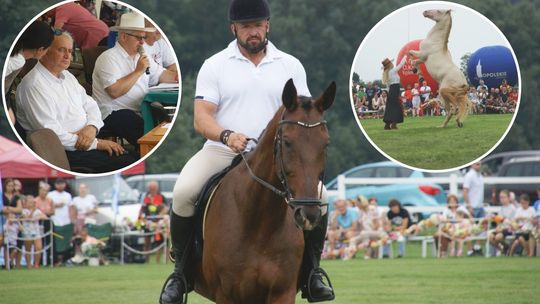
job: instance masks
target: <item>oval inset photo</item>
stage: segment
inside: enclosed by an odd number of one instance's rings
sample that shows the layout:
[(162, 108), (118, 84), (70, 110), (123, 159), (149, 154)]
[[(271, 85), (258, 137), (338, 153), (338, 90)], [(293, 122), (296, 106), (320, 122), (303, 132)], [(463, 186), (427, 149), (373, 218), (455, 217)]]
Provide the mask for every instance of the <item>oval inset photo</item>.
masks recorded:
[(159, 146), (170, 130), (180, 104), (180, 73), (177, 59), (171, 44), (156, 24), (136, 8), (118, 1), (98, 1), (99, 6), (88, 0), (85, 5), (72, 1), (64, 1), (53, 6), (39, 14), (22, 29), (10, 48), (3, 71), (4, 105), (13, 129), (21, 142), (40, 160), (65, 173), (94, 175), (115, 172), (135, 166)]
[(406, 6), (391, 13), (375, 25), (362, 42), (356, 54), (351, 71), (351, 103), (359, 126), (372, 145), (387, 157), (411, 168), (429, 171), (446, 171), (464, 167), (482, 158), (496, 148), (510, 129), (518, 110), (521, 86), (518, 62), (510, 44), (502, 32), (488, 19), (478, 12), (465, 6), (449, 2), (429, 1)]

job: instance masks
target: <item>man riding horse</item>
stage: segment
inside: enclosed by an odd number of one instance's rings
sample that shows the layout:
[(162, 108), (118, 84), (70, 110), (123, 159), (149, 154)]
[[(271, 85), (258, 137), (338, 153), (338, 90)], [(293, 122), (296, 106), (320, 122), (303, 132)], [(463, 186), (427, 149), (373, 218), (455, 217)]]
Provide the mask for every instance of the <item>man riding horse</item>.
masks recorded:
[[(206, 60), (201, 68), (197, 79), (194, 109), (194, 124), (196, 131), (207, 138), (205, 145), (186, 163), (179, 176), (175, 185), (171, 218), (171, 233), (175, 262), (174, 271), (161, 294), (160, 304), (174, 304), (183, 303), (184, 295), (192, 290), (192, 279), (184, 271), (192, 235), (195, 228), (194, 205), (199, 193), (208, 179), (228, 166), (236, 155), (246, 149), (250, 138), (257, 138), (280, 107), (283, 88), (288, 79), (292, 79), (300, 95), (311, 96), (306, 81), (306, 73), (301, 63), (296, 58), (277, 49), (267, 38), (270, 26), (270, 10), (266, 0), (232, 0), (229, 11), (230, 29), (236, 39), (229, 44), (227, 48)], [(316, 233), (305, 235), (305, 256), (316, 258), (304, 258), (301, 272), (309, 274), (313, 269), (318, 269), (326, 231), (327, 215), (323, 216)], [(333, 300), (334, 296), (332, 288), (325, 285), (321, 272), (314, 271), (314, 275), (302, 275), (301, 287), (303, 296), (307, 297), (309, 302)], [(327, 198), (324, 192), (322, 198)]]

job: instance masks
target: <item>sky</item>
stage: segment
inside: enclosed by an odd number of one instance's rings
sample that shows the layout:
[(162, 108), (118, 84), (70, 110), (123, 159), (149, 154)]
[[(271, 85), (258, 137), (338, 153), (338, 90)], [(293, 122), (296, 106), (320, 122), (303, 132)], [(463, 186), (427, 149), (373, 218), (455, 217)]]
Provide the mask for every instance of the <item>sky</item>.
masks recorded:
[(431, 9), (452, 9), (452, 28), (450, 34), (448, 46), (455, 64), (459, 66), (461, 57), (467, 53), (472, 53), (482, 47), (493, 45), (502, 45), (510, 47), (508, 42), (495, 25), (471, 9), (466, 8), (460, 5), (446, 2), (432, 1), (434, 2), (414, 4), (406, 8), (395, 11), (383, 19), (368, 33), (358, 49), (353, 66), (353, 71), (359, 74), (361, 80), (366, 81), (381, 79), (382, 72), (381, 61), (385, 58), (395, 59), (399, 51), (408, 41), (425, 38), (435, 22), (422, 16), (423, 11)]

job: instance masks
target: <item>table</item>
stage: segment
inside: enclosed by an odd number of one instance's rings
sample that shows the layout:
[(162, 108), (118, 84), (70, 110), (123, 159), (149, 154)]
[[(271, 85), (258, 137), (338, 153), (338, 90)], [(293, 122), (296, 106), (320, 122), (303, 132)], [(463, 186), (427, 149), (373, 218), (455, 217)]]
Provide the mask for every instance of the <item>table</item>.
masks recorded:
[(145, 96), (141, 105), (141, 112), (144, 122), (144, 134), (148, 133), (153, 128), (155, 123), (152, 116), (150, 104), (155, 101), (159, 102), (165, 106), (177, 106), (179, 100), (179, 96), (178, 91), (149, 91)]
[(159, 142), (163, 137), (168, 129), (172, 126), (170, 124), (169, 127), (163, 127), (168, 123), (163, 122), (151, 130), (146, 134), (137, 140), (140, 147), (140, 156), (142, 157), (151, 151)]

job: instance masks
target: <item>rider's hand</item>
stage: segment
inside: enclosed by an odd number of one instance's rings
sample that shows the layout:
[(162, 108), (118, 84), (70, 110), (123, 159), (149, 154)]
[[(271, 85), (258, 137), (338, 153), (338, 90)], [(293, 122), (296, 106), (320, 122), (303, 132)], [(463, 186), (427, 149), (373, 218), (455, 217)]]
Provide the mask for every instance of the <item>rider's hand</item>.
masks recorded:
[(229, 137), (227, 142), (227, 146), (231, 148), (235, 153), (239, 153), (243, 151), (246, 147), (248, 142), (248, 137), (242, 133), (238, 133), (234, 132), (236, 133), (231, 133)]

